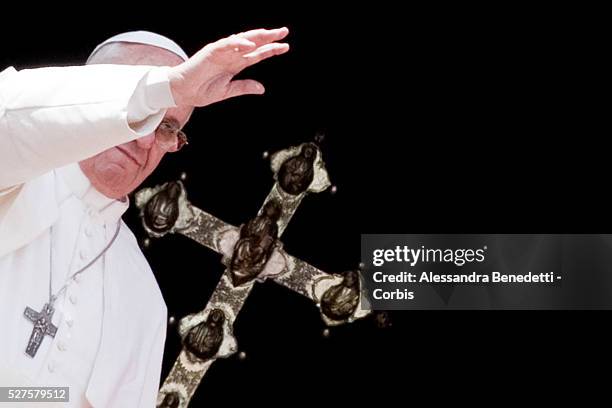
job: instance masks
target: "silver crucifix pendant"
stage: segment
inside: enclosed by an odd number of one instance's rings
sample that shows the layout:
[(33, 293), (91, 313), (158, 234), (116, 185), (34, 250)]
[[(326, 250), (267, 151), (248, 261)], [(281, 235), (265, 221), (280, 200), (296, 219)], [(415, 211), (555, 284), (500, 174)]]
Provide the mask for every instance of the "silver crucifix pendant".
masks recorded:
[(44, 305), (40, 313), (27, 306), (24, 312), (24, 316), (31, 321), (34, 325), (26, 350), (26, 354), (33, 358), (36, 354), (43, 340), (45, 335), (49, 335), (50, 337), (54, 338), (58, 328), (52, 324), (52, 318), (54, 311), (53, 304), (50, 302)]

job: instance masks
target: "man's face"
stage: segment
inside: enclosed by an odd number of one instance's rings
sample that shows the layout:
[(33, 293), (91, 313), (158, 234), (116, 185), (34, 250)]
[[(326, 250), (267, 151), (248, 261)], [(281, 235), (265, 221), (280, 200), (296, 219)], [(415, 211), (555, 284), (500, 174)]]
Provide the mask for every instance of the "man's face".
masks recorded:
[[(153, 171), (158, 165), (166, 152), (155, 142), (155, 132), (148, 135), (124, 144), (109, 149), (79, 163), (82, 170), (97, 190), (108, 197), (116, 199), (123, 197), (137, 188)], [(140, 65), (173, 66), (180, 64), (182, 60), (171, 52), (156, 47), (137, 44), (124, 44), (111, 44), (112, 49), (108, 50), (101, 49), (94, 57), (90, 63), (102, 63)], [(165, 118), (176, 120), (182, 128), (187, 122), (193, 109), (185, 105), (167, 110)]]

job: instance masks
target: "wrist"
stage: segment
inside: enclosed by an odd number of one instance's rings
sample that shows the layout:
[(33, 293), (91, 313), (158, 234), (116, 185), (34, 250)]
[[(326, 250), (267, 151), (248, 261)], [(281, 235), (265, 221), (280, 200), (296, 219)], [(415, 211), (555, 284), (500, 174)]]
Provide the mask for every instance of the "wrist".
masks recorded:
[(178, 71), (177, 67), (173, 67), (168, 70), (168, 79), (171, 93), (174, 100), (177, 106), (186, 105), (186, 102), (184, 96), (184, 78), (182, 74)]

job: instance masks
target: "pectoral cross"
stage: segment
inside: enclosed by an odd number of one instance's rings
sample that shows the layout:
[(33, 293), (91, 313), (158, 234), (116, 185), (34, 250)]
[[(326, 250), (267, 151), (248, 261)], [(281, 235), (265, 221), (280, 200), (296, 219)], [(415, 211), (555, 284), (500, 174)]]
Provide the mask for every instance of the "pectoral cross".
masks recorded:
[(33, 358), (36, 354), (43, 340), (45, 335), (47, 335), (53, 338), (55, 337), (57, 331), (57, 327), (53, 325), (52, 320), (54, 309), (51, 303), (46, 303), (42, 308), (41, 312), (37, 312), (28, 306), (24, 311), (24, 316), (31, 321), (34, 325), (26, 350), (26, 354)]

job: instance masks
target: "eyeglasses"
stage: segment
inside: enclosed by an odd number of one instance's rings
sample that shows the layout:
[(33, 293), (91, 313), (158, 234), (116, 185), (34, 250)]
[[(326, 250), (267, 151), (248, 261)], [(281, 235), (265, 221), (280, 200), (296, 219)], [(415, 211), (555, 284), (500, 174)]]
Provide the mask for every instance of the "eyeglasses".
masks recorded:
[(160, 148), (167, 152), (175, 152), (180, 150), (184, 145), (188, 144), (188, 140), (186, 134), (180, 129), (180, 125), (178, 121), (172, 118), (164, 118), (158, 127), (155, 132), (155, 140)]

